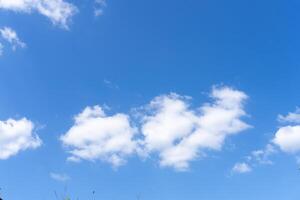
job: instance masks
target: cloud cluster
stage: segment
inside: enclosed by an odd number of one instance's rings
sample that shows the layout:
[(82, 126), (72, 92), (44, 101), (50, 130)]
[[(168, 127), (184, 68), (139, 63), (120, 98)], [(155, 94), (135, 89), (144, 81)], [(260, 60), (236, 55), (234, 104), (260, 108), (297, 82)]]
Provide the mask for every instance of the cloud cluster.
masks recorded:
[(29, 120), (25, 118), (18, 120), (13, 119), (9, 119), (5, 121), (0, 121), (0, 159), (4, 160), (10, 158), (10, 157), (15, 155), (21, 151), (23, 151), (29, 149), (34, 149), (40, 146), (42, 142), (41, 141), (38, 136), (34, 133), (34, 124)]
[[(278, 153), (277, 147), (283, 152), (297, 155), (300, 151), (300, 111), (298, 108), (295, 112), (291, 112), (286, 115), (287, 116), (281, 115), (278, 116), (278, 121), (286, 125), (280, 127), (276, 132), (274, 136), (264, 149), (260, 150), (253, 151), (250, 155), (246, 157), (246, 161), (244, 163), (252, 169), (255, 165), (266, 164), (274, 164), (270, 159), (271, 155)], [(249, 172), (252, 170), (238, 171), (236, 167), (236, 163), (232, 170), (233, 172), (244, 173)], [(296, 157), (298, 163), (299, 157)]]
[[(204, 103), (198, 107), (194, 107), (190, 104), (191, 98), (173, 93), (157, 96), (148, 104), (139, 109), (139, 117), (135, 118), (128, 114), (120, 113), (109, 115), (99, 106), (87, 107), (81, 112), (74, 117), (74, 123), (65, 133), (60, 136), (60, 140), (65, 147), (69, 155), (68, 160), (78, 162), (82, 160), (93, 161), (100, 161), (109, 163), (115, 168), (125, 164), (129, 156), (136, 155), (146, 158), (153, 156), (158, 158), (158, 162), (161, 167), (169, 167), (181, 171), (189, 169), (190, 163), (195, 160), (211, 151), (221, 151), (225, 141), (230, 136), (241, 132), (251, 127), (241, 119), (247, 115), (244, 109), (244, 104), (247, 98), (247, 94), (229, 87), (213, 87), (210, 96), (210, 101)], [(34, 133), (34, 124), (29, 120), (24, 118), (19, 120), (9, 119), (6, 121), (0, 121), (0, 159), (6, 159), (24, 150), (30, 149), (34, 149), (40, 146), (42, 142), (38, 136)], [(255, 159), (261, 162), (266, 162), (268, 156), (271, 152), (271, 148), (266, 150), (253, 152), (251, 159)], [(233, 169), (242, 173), (251, 171), (251, 167), (245, 163), (238, 163)], [(68, 178), (63, 175), (55, 173), (49, 174), (54, 180), (64, 181)]]
[(17, 12), (26, 13), (37, 12), (45, 16), (51, 20), (53, 24), (55, 24), (60, 26), (64, 28), (68, 28), (68, 24), (70, 21), (73, 15), (77, 13), (78, 10), (75, 5), (74, 5), (63, 0), (0, 0), (0, 9), (8, 10)]
[(137, 128), (133, 127), (129, 115), (119, 113), (111, 116), (107, 116), (100, 106), (88, 107), (82, 112), (75, 117), (75, 123), (65, 134), (61, 136), (61, 140), (69, 149), (70, 156), (69, 160), (77, 161), (82, 159), (89, 160), (102, 160), (110, 163), (116, 167), (124, 163), (127, 156), (137, 153), (145, 156), (158, 155), (160, 166), (165, 167), (171, 167), (177, 170), (185, 170), (189, 168), (190, 162), (198, 158), (206, 150), (221, 150), (225, 140), (228, 136), (239, 133), (251, 127), (240, 119), (246, 115), (244, 108), (244, 103), (247, 98), (246, 94), (240, 91), (227, 87), (214, 87), (211, 93), (211, 102), (206, 103), (199, 107), (192, 109), (189, 103), (189, 98), (173, 93), (159, 96), (153, 99), (140, 114), (141, 118)]
[[(270, 143), (266, 145), (265, 148), (253, 151), (246, 157), (244, 162), (239, 162), (234, 165), (232, 169), (232, 172), (241, 174), (244, 173), (248, 173), (252, 171), (257, 165), (271, 165), (274, 163), (273, 162), (270, 158), (270, 157), (278, 152), (275, 147), (274, 144)], [(247, 170), (243, 170), (246, 169), (247, 167)]]

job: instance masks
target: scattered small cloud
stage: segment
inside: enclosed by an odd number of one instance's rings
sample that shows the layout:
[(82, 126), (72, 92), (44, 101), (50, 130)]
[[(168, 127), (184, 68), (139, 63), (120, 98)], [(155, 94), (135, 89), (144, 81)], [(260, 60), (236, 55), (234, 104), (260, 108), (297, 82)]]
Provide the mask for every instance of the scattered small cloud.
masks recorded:
[(234, 169), (240, 166), (238, 164), (245, 164), (250, 170), (249, 170), (245, 172), (250, 172), (256, 167), (259, 165), (272, 165), (273, 163), (272, 159), (271, 161), (271, 156), (277, 153), (277, 151), (273, 144), (267, 144), (265, 148), (253, 151), (246, 157), (244, 162), (240, 162), (236, 164), (235, 164), (232, 171), (235, 172), (239, 173), (240, 172), (236, 169)]
[(51, 174), (50, 172), (50, 177), (54, 180), (61, 182), (65, 182), (71, 179), (70, 178), (69, 176), (65, 174), (61, 174), (52, 172)]
[(103, 15), (104, 9), (106, 6), (107, 5), (105, 0), (95, 0), (94, 12), (94, 16), (97, 17)]
[[(247, 165), (251, 166), (252, 168), (257, 165), (266, 164), (270, 165), (274, 163), (270, 160), (270, 156), (274, 155), (274, 154), (278, 153), (279, 149), (283, 152), (295, 155), (297, 155), (300, 151), (300, 111), (298, 107), (295, 112), (291, 112), (286, 115), (278, 115), (278, 121), (285, 124), (284, 126), (278, 128), (274, 136), (266, 146), (263, 150), (259, 150), (253, 151), (250, 155), (246, 157), (247, 161)], [(300, 159), (296, 156), (296, 161), (298, 165), (300, 163)]]
[(248, 173), (252, 171), (252, 168), (248, 165), (250, 164), (244, 163), (236, 163), (232, 169), (232, 172), (241, 174)]
[(103, 82), (105, 85), (107, 87), (111, 89), (119, 89), (119, 86), (112, 82), (112, 81), (105, 79), (104, 78)]

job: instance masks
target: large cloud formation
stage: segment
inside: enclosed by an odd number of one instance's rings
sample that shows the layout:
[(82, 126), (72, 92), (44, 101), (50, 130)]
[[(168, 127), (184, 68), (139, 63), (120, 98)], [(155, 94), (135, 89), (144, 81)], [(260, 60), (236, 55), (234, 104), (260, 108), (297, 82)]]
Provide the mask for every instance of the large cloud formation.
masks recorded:
[(10, 157), (15, 155), (21, 151), (23, 151), (29, 149), (34, 149), (40, 146), (42, 142), (38, 136), (34, 134), (34, 124), (29, 120), (25, 118), (18, 120), (13, 119), (9, 119), (5, 121), (0, 121), (0, 159), (4, 160), (10, 158)]
[(215, 150), (221, 150), (226, 137), (240, 132), (251, 127), (240, 119), (247, 114), (243, 108), (244, 102), (247, 98), (246, 94), (240, 91), (227, 87), (213, 88), (211, 95), (213, 103), (207, 103), (200, 107), (195, 109), (191, 109), (187, 98), (176, 94), (164, 95), (157, 97), (150, 103), (150, 107), (152, 114), (145, 116), (141, 127), (144, 138), (145, 151), (150, 152), (158, 152), (161, 166), (173, 167), (177, 170), (185, 170), (189, 168), (189, 162), (197, 158), (202, 151), (206, 149)]
[(119, 166), (125, 162), (125, 157), (138, 152), (141, 155), (151, 156), (153, 154), (158, 154), (160, 166), (165, 167), (171, 167), (177, 170), (185, 170), (189, 168), (190, 161), (194, 160), (206, 150), (221, 150), (225, 140), (228, 136), (239, 133), (251, 127), (240, 119), (247, 114), (244, 110), (244, 103), (247, 98), (246, 94), (240, 91), (227, 87), (214, 87), (211, 93), (212, 102), (203, 104), (201, 107), (192, 109), (189, 103), (189, 98), (174, 93), (160, 96), (153, 99), (140, 114), (141, 120), (138, 124), (138, 131), (131, 125), (129, 115), (123, 114), (119, 114), (107, 116), (100, 106), (88, 107), (75, 117), (75, 124), (70, 128), (68, 132), (61, 136), (61, 140), (65, 146), (69, 147), (70, 155), (69, 160), (101, 160), (109, 162), (115, 166)]
[(63, 0), (0, 0), (0, 9), (8, 10), (18, 12), (26, 13), (37, 12), (45, 16), (51, 20), (54, 24), (59, 25), (64, 28), (68, 28), (68, 24), (70, 21), (72, 17), (78, 10), (74, 5)]

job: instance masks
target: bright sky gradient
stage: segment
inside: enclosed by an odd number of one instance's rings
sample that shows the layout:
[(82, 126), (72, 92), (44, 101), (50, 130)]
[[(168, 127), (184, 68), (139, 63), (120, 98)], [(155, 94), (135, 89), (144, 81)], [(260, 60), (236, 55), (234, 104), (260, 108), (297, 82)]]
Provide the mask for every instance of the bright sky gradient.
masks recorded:
[(60, 0), (0, 0), (0, 180), (1, 194), (5, 200), (52, 200), (66, 193), (73, 199), (86, 200), (90, 199), (125, 200), (141, 199), (146, 200), (267, 200), (298, 200), (300, 195), (299, 185), (300, 181), (300, 108), (299, 60), (300, 46), (300, 4), (297, 0), (285, 1), (236, 0), (218, 1), (214, 0), (192, 1), (166, 1)]

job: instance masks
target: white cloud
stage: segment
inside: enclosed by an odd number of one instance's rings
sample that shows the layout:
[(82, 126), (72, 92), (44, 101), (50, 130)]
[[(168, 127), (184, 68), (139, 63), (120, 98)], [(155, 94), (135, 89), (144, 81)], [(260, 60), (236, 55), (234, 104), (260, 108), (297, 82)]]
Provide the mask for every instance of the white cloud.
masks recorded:
[(2, 159), (3, 160), (15, 155), (21, 151), (23, 151), (27, 149), (34, 149), (40, 146), (42, 142), (41, 141), (38, 136), (34, 134), (34, 124), (30, 121), (25, 118), (18, 120), (13, 119), (9, 119), (6, 121), (0, 121), (0, 159)]
[[(267, 144), (265, 148), (261, 150), (253, 151), (250, 155), (246, 157), (247, 159), (247, 164), (253, 168), (256, 164), (274, 164), (270, 159), (271, 155), (278, 153), (277, 147), (279, 147), (281, 151), (288, 153), (296, 154), (300, 152), (300, 109), (296, 109), (296, 111), (289, 113), (285, 116), (280, 114), (278, 117), (278, 121), (284, 123), (290, 123), (293, 125), (288, 125), (281, 127), (276, 131), (275, 135), (271, 141)], [(300, 163), (298, 156), (296, 158), (297, 163)]]
[(236, 163), (232, 169), (233, 172), (242, 174), (243, 173), (247, 173), (252, 171), (252, 168), (246, 163)]
[(296, 123), (300, 124), (300, 110), (298, 107), (295, 112), (293, 112), (287, 113), (289, 114), (285, 116), (281, 115), (278, 116), (278, 120), (281, 122), (292, 123)]
[(275, 147), (271, 144), (268, 144), (264, 149), (253, 151), (249, 157), (248, 156), (248, 161), (250, 162), (254, 162), (260, 164), (272, 164), (274, 163), (270, 160), (270, 156), (278, 152), (276, 151)]
[(15, 50), (16, 50), (17, 47), (23, 48), (26, 47), (26, 44), (20, 40), (16, 32), (16, 31), (9, 27), (5, 27), (0, 29), (0, 33), (2, 38), (12, 45), (12, 49)]
[(10, 10), (12, 11), (26, 13), (30, 13), (34, 11), (35, 11), (47, 17), (51, 20), (53, 24), (56, 24), (61, 26), (65, 28), (68, 28), (68, 24), (70, 21), (72, 17), (78, 10), (74, 5), (63, 0), (0, 0), (0, 9)]
[(280, 114), (278, 118), (280, 122), (288, 123), (292, 123), (291, 124), (286, 126), (280, 127), (276, 133), (275, 132), (275, 136), (272, 141), (274, 144), (278, 145), (283, 152), (292, 153), (296, 153), (300, 152), (300, 110), (298, 107), (295, 112), (291, 112), (287, 115), (285, 116), (281, 115)]
[(172, 93), (168, 95), (162, 95), (154, 98), (147, 107), (138, 113), (142, 120), (138, 123), (139, 129), (132, 126), (129, 115), (119, 113), (108, 117), (101, 107), (97, 106), (91, 107), (87, 107), (74, 118), (75, 122), (73, 126), (64, 134), (60, 138), (62, 142), (69, 150), (70, 155), (68, 160), (75, 161), (85, 160), (92, 161), (100, 160), (111, 163), (115, 168), (125, 163), (128, 156), (136, 153), (142, 156), (149, 157), (153, 154), (158, 154), (160, 166), (165, 167), (171, 167), (177, 170), (188, 170), (190, 162), (196, 159), (208, 150), (221, 150), (225, 140), (228, 136), (240, 133), (250, 127), (247, 123), (243, 122), (241, 118), (247, 115), (244, 109), (244, 103), (247, 98), (246, 94), (240, 91), (227, 87), (214, 87), (211, 93), (212, 102), (203, 104), (200, 108), (191, 108), (189, 101), (191, 98)]
[(214, 150), (220, 150), (227, 136), (238, 133), (251, 127), (240, 119), (247, 114), (243, 108), (244, 101), (247, 99), (247, 95), (240, 91), (227, 87), (215, 88), (212, 89), (211, 97), (214, 102), (205, 104), (198, 109), (191, 109), (187, 98), (176, 94), (164, 95), (155, 98), (148, 107), (151, 113), (143, 117), (143, 121), (141, 129), (145, 138), (143, 142), (146, 153), (158, 152), (161, 166), (172, 167), (178, 170), (185, 170), (189, 168), (190, 161), (195, 160), (205, 149)]
[(289, 153), (295, 153), (300, 152), (300, 125), (296, 126), (287, 126), (279, 128), (279, 130), (277, 131), (273, 140), (274, 144), (278, 145), (282, 151)]
[(106, 8), (106, 1), (104, 0), (95, 0), (94, 15), (97, 17), (103, 15), (103, 10), (105, 6)]
[[(272, 165), (273, 163), (273, 161), (269, 158), (273, 155), (277, 153), (277, 151), (273, 144), (267, 144), (265, 148), (258, 150), (252, 151), (249, 156), (246, 157), (246, 161), (244, 162), (240, 162), (234, 165), (233, 169), (232, 170), (233, 172), (242, 173), (244, 173), (239, 171), (243, 171), (243, 167), (245, 169), (249, 168), (251, 170), (247, 170), (244, 172), (249, 172), (253, 170), (258, 165)], [(238, 169), (240, 168), (241, 170)]]
[(54, 172), (50, 173), (50, 177), (55, 180), (57, 181), (64, 182), (69, 180), (71, 178), (67, 175), (65, 174), (53, 173)]
[(120, 89), (118, 85), (109, 80), (105, 79), (104, 78), (103, 82), (105, 85), (107, 87), (111, 89)]
[(97, 106), (85, 108), (82, 112), (75, 117), (75, 123), (65, 134), (61, 136), (61, 140), (65, 146), (69, 148), (71, 156), (67, 159), (74, 161), (87, 160), (91, 161), (100, 160), (110, 163), (115, 167), (118, 167), (126, 162), (126, 157), (134, 153), (136, 149), (136, 142), (132, 139), (137, 131), (130, 124), (129, 116), (119, 113), (112, 116), (107, 116), (101, 107)]

